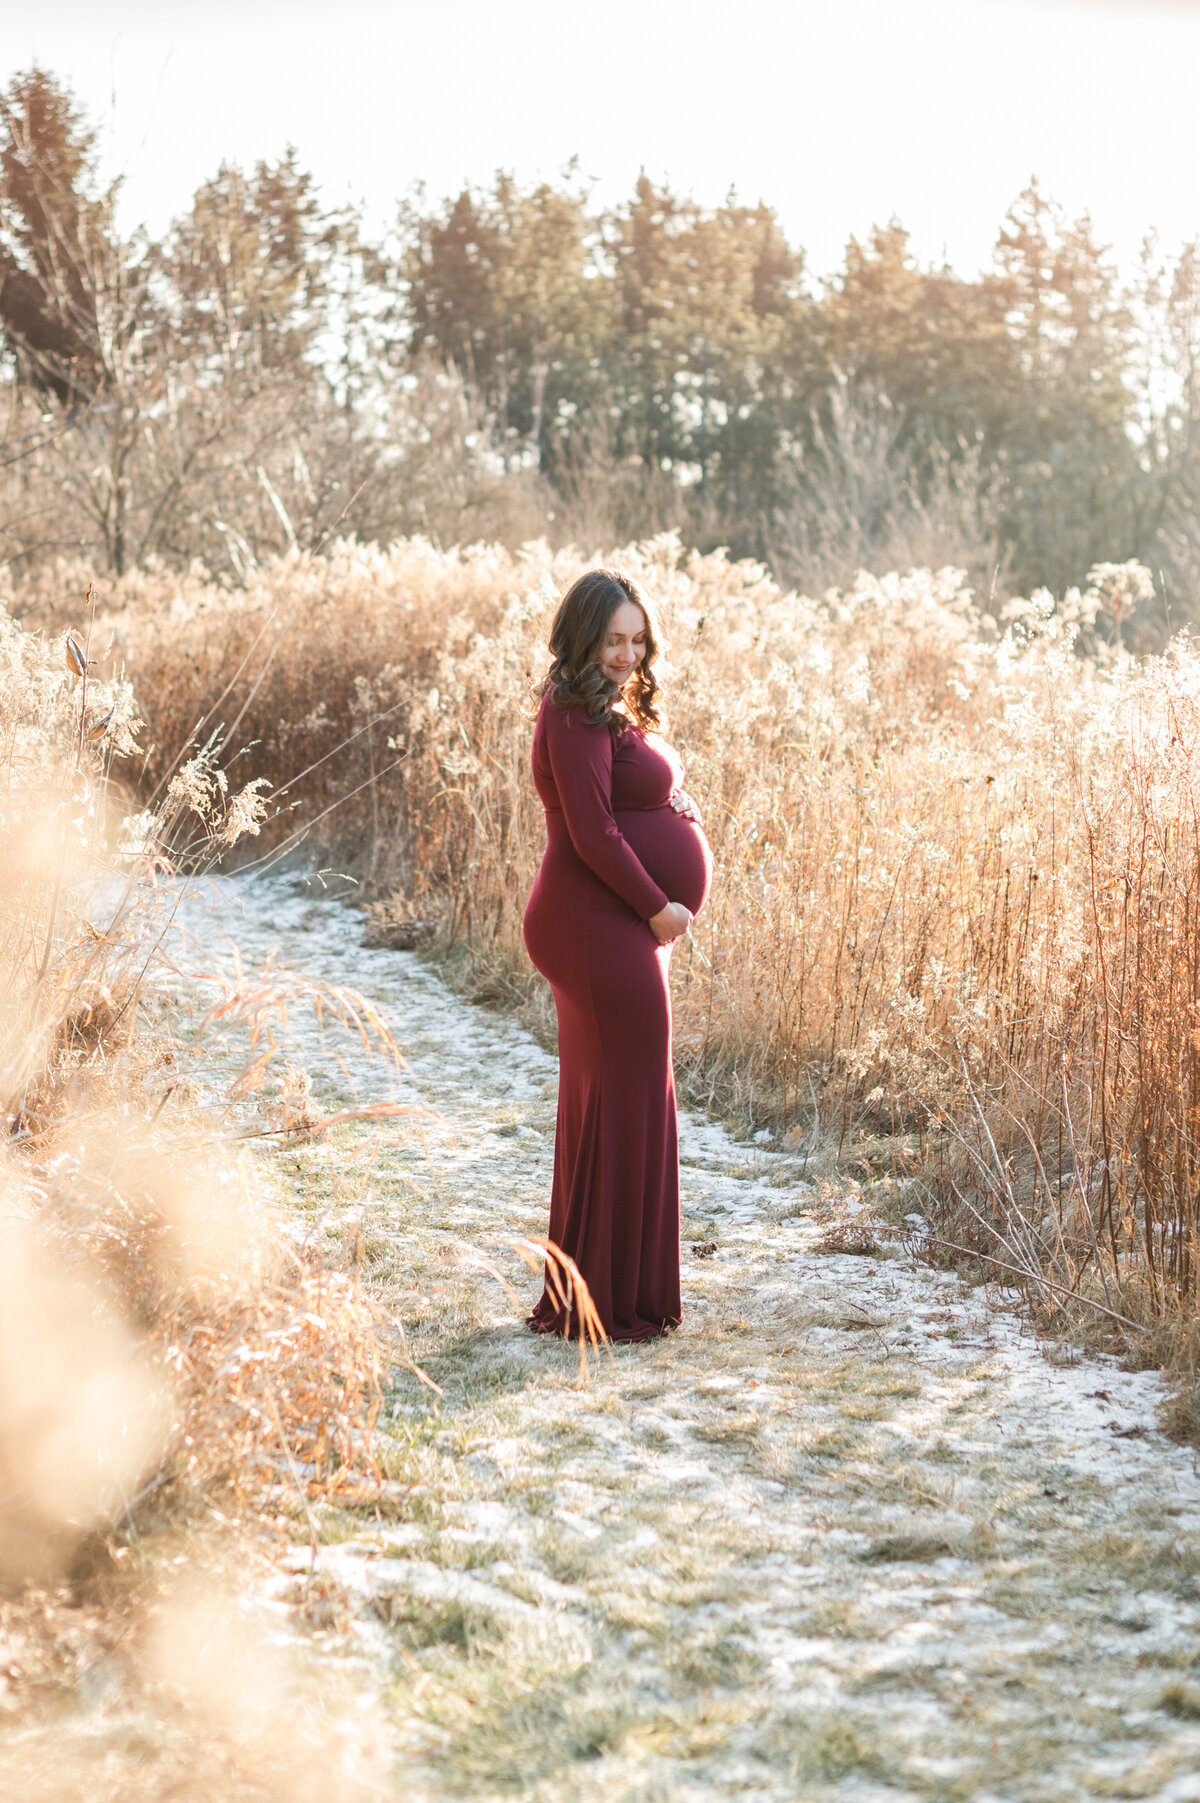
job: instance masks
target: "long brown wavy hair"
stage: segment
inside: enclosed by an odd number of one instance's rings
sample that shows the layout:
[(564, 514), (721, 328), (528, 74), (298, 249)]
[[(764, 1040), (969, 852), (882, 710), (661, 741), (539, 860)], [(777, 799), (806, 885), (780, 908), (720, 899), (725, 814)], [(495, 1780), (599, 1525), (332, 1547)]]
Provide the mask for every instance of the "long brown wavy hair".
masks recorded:
[[(549, 645), (552, 662), (539, 693), (549, 694), (555, 706), (564, 711), (582, 707), (589, 722), (619, 733), (632, 725), (644, 731), (658, 731), (664, 723), (660, 687), (652, 667), (661, 649), (661, 635), (651, 601), (630, 576), (611, 568), (597, 568), (579, 577), (562, 598), (551, 626)], [(622, 687), (605, 676), (600, 664), (613, 614), (627, 600), (640, 607), (646, 622), (646, 648), (644, 656)]]

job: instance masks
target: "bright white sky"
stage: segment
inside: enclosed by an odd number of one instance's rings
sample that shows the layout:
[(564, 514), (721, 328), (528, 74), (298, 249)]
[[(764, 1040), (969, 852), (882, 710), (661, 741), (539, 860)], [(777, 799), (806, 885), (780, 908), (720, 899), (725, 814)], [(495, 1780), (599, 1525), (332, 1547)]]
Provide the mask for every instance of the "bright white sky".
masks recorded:
[(438, 196), (506, 167), (523, 180), (556, 175), (573, 154), (608, 202), (629, 192), (640, 168), (711, 205), (729, 192), (773, 203), (816, 274), (834, 270), (848, 238), (896, 214), (911, 230), (918, 255), (973, 272), (987, 262), (1001, 216), (1032, 173), (1073, 214), (1086, 209), (1127, 269), (1151, 224), (1168, 248), (1200, 233), (1200, 0), (202, 0), (0, 0), (0, 82), (37, 59), (68, 83), (102, 127), (108, 173), (126, 173), (125, 222), (161, 230), (223, 158), (247, 164), (294, 144), (331, 203), (361, 201), (376, 228), (391, 219), (397, 198), (419, 180)]

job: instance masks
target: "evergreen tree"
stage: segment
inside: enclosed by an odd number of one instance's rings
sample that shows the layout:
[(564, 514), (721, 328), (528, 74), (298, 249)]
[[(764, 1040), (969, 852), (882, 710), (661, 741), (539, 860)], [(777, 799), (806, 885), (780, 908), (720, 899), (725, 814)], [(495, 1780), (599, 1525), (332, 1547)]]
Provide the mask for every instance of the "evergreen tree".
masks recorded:
[(117, 244), (112, 221), (115, 187), (101, 194), (95, 188), (95, 136), (68, 93), (45, 71), (37, 67), (14, 78), (0, 100), (0, 319), (7, 348), (22, 376), (67, 403), (87, 402), (111, 381), (105, 340), (128, 329), (122, 248)]
[(1069, 226), (1034, 182), (1017, 200), (1004, 221), (996, 248), (997, 277), (1004, 299), (1006, 324), (1018, 355), (1019, 393), (1004, 435), (1006, 533), (1016, 552), (1016, 581), (1063, 589), (1099, 560), (1120, 561), (1136, 555), (1137, 496), (1143, 479), (1131, 433), (1135, 406), (1129, 382), (1132, 322), (1111, 264), (1096, 241), (1087, 216)]
[(250, 177), (234, 166), (222, 165), (216, 177), (200, 186), (189, 213), (175, 224), (165, 254), (181, 347), (185, 351), (220, 348), (224, 356), (255, 361), (265, 368), (295, 365), (310, 349), (321, 322), (320, 306), (325, 298), (329, 253), (338, 242), (338, 223), (320, 213), (311, 176), (298, 168), (293, 149), (275, 164), (259, 163)]
[(611, 285), (600, 257), (599, 237), (584, 194), (571, 178), (559, 189), (545, 182), (526, 192), (502, 173), (490, 194), (477, 195), (468, 190), (433, 214), (411, 204), (402, 215), (406, 246), (404, 260), (411, 353), (418, 359), (430, 356), (450, 363), (485, 397), (505, 454), (553, 469), (570, 434), (572, 422), (597, 402), (601, 359), (612, 334)]
[(785, 424), (792, 373), (786, 353), (806, 307), (801, 290), (802, 257), (788, 245), (771, 208), (742, 206), (734, 198), (710, 213), (641, 177), (629, 205), (611, 214), (606, 226), (616, 274), (619, 330), (610, 380), (619, 412), (618, 441), (647, 465), (670, 470), (689, 488), (711, 534), (715, 521), (753, 535), (748, 516), (768, 506), (779, 439)]

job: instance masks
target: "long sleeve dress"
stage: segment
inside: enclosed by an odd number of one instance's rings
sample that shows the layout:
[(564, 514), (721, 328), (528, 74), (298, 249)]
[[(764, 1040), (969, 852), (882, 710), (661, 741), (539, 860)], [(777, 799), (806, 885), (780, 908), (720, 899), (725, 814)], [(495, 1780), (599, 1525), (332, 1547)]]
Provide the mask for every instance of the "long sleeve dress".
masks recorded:
[[(668, 806), (684, 777), (679, 758), (658, 734), (591, 725), (581, 710), (562, 711), (546, 696), (541, 705), (533, 742), (533, 779), (546, 811), (547, 847), (524, 917), (525, 940), (530, 958), (552, 986), (558, 1018), (560, 1074), (549, 1238), (576, 1261), (609, 1337), (623, 1342), (655, 1336), (680, 1322), (679, 1173), (669, 983), (670, 947), (659, 943), (647, 921), (672, 900), (698, 913), (708, 896), (712, 859), (701, 828)], [(579, 1328), (545, 1291), (529, 1323), (539, 1331), (576, 1335)]]

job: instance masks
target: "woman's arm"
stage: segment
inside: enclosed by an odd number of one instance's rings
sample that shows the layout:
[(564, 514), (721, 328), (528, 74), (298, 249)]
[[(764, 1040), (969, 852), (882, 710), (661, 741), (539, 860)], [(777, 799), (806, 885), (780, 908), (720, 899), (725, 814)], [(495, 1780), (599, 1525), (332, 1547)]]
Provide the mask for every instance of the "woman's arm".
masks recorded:
[(669, 898), (653, 880), (618, 829), (611, 809), (613, 740), (607, 727), (590, 725), (577, 709), (564, 713), (550, 704), (546, 710), (545, 744), (552, 774), (574, 849), (591, 870), (646, 921), (659, 914), (669, 905)]

